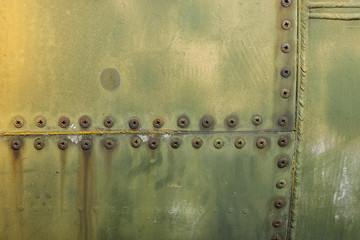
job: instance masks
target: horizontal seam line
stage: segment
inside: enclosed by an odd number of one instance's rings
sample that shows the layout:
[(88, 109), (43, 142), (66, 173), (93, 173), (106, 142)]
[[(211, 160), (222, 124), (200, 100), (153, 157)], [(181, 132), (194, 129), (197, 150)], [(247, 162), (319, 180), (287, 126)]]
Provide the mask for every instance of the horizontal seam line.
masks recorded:
[(235, 133), (290, 133), (294, 132), (293, 130), (289, 131), (283, 130), (285, 131), (272, 130), (242, 131), (186, 131), (130, 131), (119, 130), (115, 131), (91, 131), (69, 132), (0, 132), (0, 136), (28, 136), (51, 135), (91, 135), (114, 134), (120, 134), (118, 135), (127, 134), (204, 134)]

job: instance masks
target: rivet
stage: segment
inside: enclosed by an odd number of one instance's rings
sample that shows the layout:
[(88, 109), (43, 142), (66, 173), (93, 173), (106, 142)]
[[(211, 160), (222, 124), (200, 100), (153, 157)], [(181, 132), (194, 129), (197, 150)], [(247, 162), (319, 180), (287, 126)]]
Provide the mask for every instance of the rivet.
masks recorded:
[(274, 207), (278, 209), (280, 209), (285, 206), (285, 200), (278, 198), (280, 199), (276, 199), (274, 203)]
[(114, 123), (114, 120), (110, 117), (106, 117), (104, 120), (104, 125), (106, 128), (110, 128), (113, 127)]
[(115, 145), (115, 141), (111, 139), (105, 139), (104, 143), (104, 147), (109, 150), (113, 149)]
[(35, 139), (34, 143), (34, 147), (38, 150), (44, 149), (43, 148), (45, 145), (45, 141), (43, 139), (39, 138)]
[(81, 148), (84, 150), (89, 150), (91, 148), (92, 144), (92, 142), (88, 139), (83, 139), (81, 142)]
[(226, 123), (229, 128), (235, 128), (237, 126), (238, 122), (238, 118), (234, 117), (229, 117), (226, 119)]
[(180, 117), (177, 122), (177, 124), (180, 128), (184, 128), (188, 127), (190, 122), (188, 118), (186, 117)]
[(91, 126), (91, 120), (88, 116), (84, 116), (80, 118), (79, 123), (82, 128), (87, 128)]
[(69, 118), (65, 117), (61, 117), (58, 122), (58, 125), (62, 128), (67, 128), (69, 126), (70, 122)]
[(172, 139), (171, 139), (170, 143), (171, 147), (175, 149), (179, 148), (181, 144), (181, 140), (178, 138), (174, 138)]
[(284, 98), (285, 99), (290, 97), (290, 90), (288, 89), (282, 89), (281, 92), (281, 94), (280, 94), (282, 98)]
[(262, 124), (263, 120), (262, 116), (259, 115), (255, 115), (252, 120), (252, 123), (256, 126), (258, 126)]
[(278, 189), (283, 189), (286, 185), (286, 181), (283, 179), (281, 179), (277, 181), (276, 186)]
[(278, 120), (278, 122), (279, 126), (284, 127), (288, 126), (289, 120), (287, 116), (281, 116)]
[(237, 139), (236, 137), (234, 144), (236, 148), (240, 149), (244, 147), (245, 145), (245, 140), (243, 138), (239, 137)]
[(281, 0), (281, 2), (282, 6), (287, 8), (288, 7), (291, 5), (291, 0)]
[(283, 225), (283, 221), (280, 219), (274, 219), (272, 223), (272, 226), (275, 228), (279, 228)]
[(137, 118), (133, 118), (129, 120), (129, 127), (132, 129), (137, 129), (140, 125), (140, 123), (138, 119)]
[(283, 136), (281, 136), (278, 141), (278, 145), (281, 147), (284, 147), (288, 145), (289, 141), (287, 137)]
[(141, 146), (142, 142), (141, 138), (137, 136), (134, 136), (131, 140), (131, 145), (135, 148), (137, 148)]
[(67, 149), (68, 145), (68, 141), (65, 139), (59, 139), (58, 144), (58, 148), (62, 150), (63, 150)]
[(35, 122), (37, 127), (41, 128), (45, 126), (46, 124), (46, 120), (44, 118), (40, 117), (36, 119)]
[(156, 118), (155, 120), (154, 118), (153, 125), (155, 128), (161, 128), (164, 124), (164, 123), (163, 119), (159, 118)]
[(202, 146), (203, 142), (200, 138), (194, 138), (192, 141), (192, 146), (197, 149), (198, 149)]
[(289, 30), (291, 27), (291, 22), (288, 20), (284, 20), (281, 25), (284, 30)]
[(23, 127), (24, 123), (24, 120), (18, 117), (14, 119), (13, 123), (16, 128), (20, 128)]
[(262, 149), (266, 147), (267, 145), (267, 140), (264, 138), (258, 138), (256, 142), (256, 146), (260, 149)]
[(124, 206), (123, 208), (123, 212), (128, 213), (130, 210), (131, 209), (127, 206)]
[(287, 166), (289, 164), (289, 160), (285, 158), (280, 158), (277, 163), (277, 165), (279, 168), (283, 168)]
[(216, 138), (218, 139), (215, 139), (214, 143), (214, 147), (218, 149), (222, 148), (224, 145), (224, 141), (220, 138)]
[(287, 78), (291, 76), (291, 69), (289, 67), (285, 67), (281, 69), (281, 76), (285, 78)]
[(278, 234), (274, 234), (271, 239), (272, 240), (282, 240), (281, 236)]
[(158, 147), (160, 143), (160, 142), (159, 140), (155, 138), (151, 138), (150, 140), (149, 138), (148, 145), (150, 149), (154, 149), (158, 148)]
[(19, 150), (22, 146), (22, 141), (19, 139), (13, 139), (11, 142), (11, 146), (13, 150)]
[(289, 53), (291, 50), (291, 45), (288, 43), (283, 43), (281, 47), (281, 51), (284, 53)]
[(212, 127), (214, 120), (213, 121), (212, 117), (208, 116), (204, 116), (201, 120), (201, 126), (204, 128), (208, 128)]

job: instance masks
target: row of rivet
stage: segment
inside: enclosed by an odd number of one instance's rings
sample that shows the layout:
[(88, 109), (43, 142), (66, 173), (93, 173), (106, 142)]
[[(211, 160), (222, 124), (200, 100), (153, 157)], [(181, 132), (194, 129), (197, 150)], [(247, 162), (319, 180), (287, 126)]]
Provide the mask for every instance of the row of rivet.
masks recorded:
[[(201, 119), (200, 123), (203, 128), (211, 128), (216, 124), (213, 118), (209, 116), (205, 116)], [(91, 125), (91, 118), (87, 116), (84, 116), (79, 119), (79, 123), (82, 128), (89, 128)], [(187, 117), (181, 116), (177, 121), (177, 125), (181, 128), (185, 128), (190, 125), (190, 121)], [(235, 128), (239, 122), (237, 117), (228, 117), (225, 121), (227, 126), (230, 128)], [(140, 120), (137, 118), (131, 118), (128, 122), (129, 127), (132, 129), (138, 129), (140, 126)], [(61, 117), (58, 122), (58, 125), (62, 128), (66, 128), (69, 126), (70, 122), (69, 118), (65, 117)], [(284, 127), (288, 125), (289, 121), (288, 116), (282, 115), (278, 120), (279, 126)], [(115, 121), (110, 117), (104, 118), (104, 126), (107, 128), (113, 128)], [(259, 115), (255, 115), (252, 119), (253, 125), (258, 126), (263, 123), (263, 118)], [(161, 128), (164, 124), (164, 120), (160, 118), (155, 118), (152, 125), (156, 128)], [(24, 124), (24, 120), (19, 117), (15, 118), (13, 123), (16, 128), (21, 128)], [(46, 120), (41, 117), (36, 119), (35, 123), (37, 127), (41, 128), (46, 125)]]
[[(280, 218), (277, 218), (273, 219), (272, 224), (273, 228), (277, 229), (281, 228), (284, 224), (284, 220)], [(288, 67), (283, 67), (280, 72), (282, 77), (284, 78), (288, 78), (290, 77), (292, 72), (290, 68)], [(292, 48), (290, 43), (285, 42), (281, 45), (281, 49), (282, 53), (287, 54), (291, 52), (291, 48)], [(281, 198), (275, 200), (274, 205), (275, 209), (282, 209), (285, 205), (285, 200)], [(288, 165), (289, 161), (285, 158), (280, 158), (278, 162), (278, 168), (282, 168)], [(290, 97), (290, 90), (286, 88), (281, 90), (281, 97), (285, 99)], [(290, 30), (291, 26), (291, 22), (288, 20), (284, 20), (282, 23), (282, 28), (285, 30)], [(286, 185), (286, 181), (282, 179), (279, 179), (276, 184), (277, 188), (281, 189), (285, 187)], [(291, 0), (281, 0), (281, 5), (285, 8), (287, 8), (291, 6)], [(282, 238), (280, 234), (276, 233), (272, 236), (271, 240), (281, 240)], [(279, 120), (279, 124), (281, 127), (281, 124), (285, 124), (286, 120), (280, 118)], [(281, 140), (279, 140), (279, 145), (281, 144)]]
[[(257, 148), (262, 149), (266, 148), (267, 144), (268, 144), (266, 138), (262, 137), (258, 137), (255, 143)], [(150, 138), (148, 142), (149, 149), (154, 149), (158, 148), (160, 144), (160, 140), (156, 138)], [(245, 145), (245, 139), (241, 137), (237, 137), (234, 142), (234, 146), (239, 149), (242, 149)], [(175, 138), (170, 139), (170, 144), (172, 148), (176, 149), (180, 147), (182, 142), (181, 138)], [(45, 142), (43, 138), (37, 138), (34, 142), (34, 147), (39, 150), (43, 149), (45, 145)], [(104, 147), (110, 150), (115, 147), (116, 143), (113, 139), (109, 138), (104, 140)], [(135, 135), (131, 140), (131, 144), (135, 149), (141, 146), (142, 142), (141, 138)], [(19, 139), (13, 139), (11, 142), (11, 146), (13, 150), (19, 150), (22, 146), (22, 141)], [(196, 149), (201, 148), (203, 144), (203, 139), (197, 137), (192, 140), (192, 146)], [(289, 141), (288, 137), (284, 136), (280, 136), (278, 140), (278, 144), (280, 147), (284, 147), (288, 145)], [(90, 149), (92, 144), (90, 139), (83, 139), (81, 142), (81, 147), (85, 150)], [(213, 144), (216, 149), (220, 149), (224, 146), (224, 142), (220, 137), (214, 140)], [(68, 140), (64, 139), (60, 139), (58, 142), (58, 146), (61, 150), (65, 150), (68, 146)]]

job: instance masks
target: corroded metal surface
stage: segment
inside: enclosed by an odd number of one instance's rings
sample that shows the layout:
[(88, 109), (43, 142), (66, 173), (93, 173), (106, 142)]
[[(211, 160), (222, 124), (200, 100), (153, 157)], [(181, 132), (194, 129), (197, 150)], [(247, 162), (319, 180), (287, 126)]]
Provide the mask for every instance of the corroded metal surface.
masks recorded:
[(215, 0), (183, 1), (149, 0), (61, 1), (0, 1), (0, 67), (0, 153), (0, 239), (245, 239), (286, 239), (289, 220), (293, 158), (295, 147), (297, 1), (261, 1)]
[(291, 239), (358, 239), (360, 235), (360, 195), (359, 186), (360, 182), (359, 173), (360, 168), (359, 135), (358, 125), (360, 118), (359, 104), (360, 100), (359, 68), (360, 52), (358, 41), (360, 37), (360, 18), (352, 18), (360, 14), (360, 6), (358, 1), (345, 1), (341, 2), (329, 1), (302, 1), (300, 34), (298, 129), (298, 141), (296, 155), (296, 171), (291, 229)]
[[(278, 146), (277, 141), (283, 134), (270, 133), (266, 134), (236, 133), (223, 135), (197, 133), (176, 136), (181, 142), (181, 146), (176, 149), (172, 148), (170, 135), (154, 136), (159, 139), (160, 145), (157, 150), (151, 150), (147, 144), (149, 136), (139, 135), (144, 142), (138, 149), (131, 146), (131, 135), (114, 136), (110, 135), (86, 137), (93, 143), (89, 150), (84, 150), (75, 142), (85, 140), (80, 136), (68, 136), (69, 144), (67, 150), (59, 150), (57, 144), (59, 137), (55, 136), (44, 137), (45, 147), (38, 151), (33, 144), (36, 137), (22, 137), (22, 147), (15, 152), (9, 147), (12, 137), (1, 138), (1, 208), (2, 214), (0, 227), (3, 239), (178, 239), (270, 239), (273, 234), (278, 233), (284, 236), (288, 219), (291, 182), (291, 166), (295, 134), (287, 134), (292, 144), (284, 148)], [(204, 142), (200, 149), (194, 149), (190, 142), (196, 136)], [(260, 137), (267, 139), (267, 145), (263, 150), (256, 147), (256, 140)], [(247, 142), (242, 149), (235, 148), (235, 140), (241, 136)], [(117, 144), (110, 150), (104, 147), (105, 139), (111, 139)], [(278, 228), (272, 228), (272, 222), (278, 218), (284, 223)], [(290, 163), (283, 168), (278, 166), (279, 159), (286, 159)], [(217, 148), (213, 145), (220, 138), (223, 142), (222, 148)], [(279, 206), (274, 204), (279, 200), (283, 201)]]

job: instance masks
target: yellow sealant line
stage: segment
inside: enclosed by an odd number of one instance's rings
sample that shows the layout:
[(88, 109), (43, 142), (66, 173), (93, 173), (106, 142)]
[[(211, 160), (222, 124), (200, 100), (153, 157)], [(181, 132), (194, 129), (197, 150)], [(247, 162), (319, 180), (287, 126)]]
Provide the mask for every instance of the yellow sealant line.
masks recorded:
[(69, 132), (0, 132), (0, 136), (28, 136), (47, 135), (80, 135), (109, 134), (179, 134), (183, 132), (179, 131), (138, 131), (122, 130), (119, 130), (115, 131), (89, 131)]

